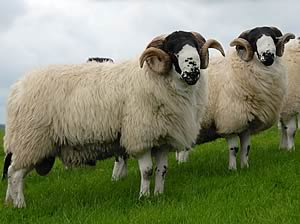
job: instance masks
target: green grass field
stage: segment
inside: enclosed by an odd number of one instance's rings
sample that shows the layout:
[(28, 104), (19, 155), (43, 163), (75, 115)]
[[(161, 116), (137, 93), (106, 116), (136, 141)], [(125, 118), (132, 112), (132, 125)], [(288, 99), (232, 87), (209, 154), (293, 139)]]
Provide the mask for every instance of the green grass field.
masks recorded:
[[(187, 164), (176, 165), (174, 153), (169, 155), (169, 172), (166, 179), (165, 194), (159, 197), (152, 197), (138, 201), (140, 178), (136, 160), (129, 160), (129, 174), (126, 179), (115, 183), (110, 181), (113, 160), (99, 161), (96, 168), (79, 168), (65, 171), (60, 161), (56, 161), (54, 168), (47, 177), (40, 177), (34, 172), (27, 177), (25, 183), (25, 193), (27, 208), (23, 209), (16, 209), (4, 206), (4, 200), (7, 182), (3, 181), (0, 185), (0, 223), (121, 223), (240, 223), (300, 223), (300, 132), (297, 132), (296, 151), (291, 153), (278, 150), (279, 135), (277, 128), (273, 128), (252, 138), (252, 148), (250, 154), (250, 168), (233, 172), (227, 171), (228, 153), (224, 139), (203, 145), (193, 151)], [(2, 172), (3, 163), (2, 134), (1, 132), (0, 167)]]

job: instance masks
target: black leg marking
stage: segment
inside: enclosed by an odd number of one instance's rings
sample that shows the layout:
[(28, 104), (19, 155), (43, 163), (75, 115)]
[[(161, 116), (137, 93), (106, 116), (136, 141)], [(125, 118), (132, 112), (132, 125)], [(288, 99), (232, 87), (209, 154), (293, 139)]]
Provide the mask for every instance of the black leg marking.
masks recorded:
[(115, 162), (119, 162), (119, 157), (117, 155), (115, 158)]
[(162, 177), (165, 178), (166, 174), (168, 169), (167, 166), (164, 165), (164, 169), (162, 173)]
[(232, 151), (234, 151), (235, 155), (236, 155), (239, 149), (238, 147), (233, 147), (229, 149)]
[(153, 169), (150, 168), (143, 173), (143, 177), (144, 179), (148, 179), (152, 176), (153, 172)]
[(4, 180), (6, 178), (8, 171), (8, 169), (11, 163), (12, 153), (8, 153), (5, 157), (4, 165), (3, 170), (2, 180)]
[(247, 152), (246, 156), (248, 157), (250, 149), (250, 145), (248, 145), (247, 148)]

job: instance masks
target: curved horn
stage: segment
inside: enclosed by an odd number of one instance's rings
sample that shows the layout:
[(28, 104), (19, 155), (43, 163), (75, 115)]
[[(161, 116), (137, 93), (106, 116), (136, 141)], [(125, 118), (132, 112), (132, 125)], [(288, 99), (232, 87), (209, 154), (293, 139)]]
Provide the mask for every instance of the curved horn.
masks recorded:
[[(163, 73), (167, 73), (171, 68), (171, 59), (169, 55), (167, 53), (160, 49), (153, 47), (148, 47), (143, 53), (140, 58), (140, 67), (142, 68), (144, 64), (145, 60), (146, 61), (151, 69), (156, 72), (163, 74)], [(159, 63), (155, 63), (157, 64), (155, 67), (155, 64), (151, 58), (153, 59), (155, 58), (157, 59)]]
[(247, 62), (251, 60), (252, 60), (252, 59), (254, 55), (254, 53), (252, 47), (248, 41), (242, 38), (237, 38), (233, 40), (230, 44), (231, 47), (238, 46), (244, 47), (243, 48), (247, 51), (244, 54), (240, 55), (241, 59)]
[(201, 69), (206, 69), (209, 63), (209, 55), (208, 48), (212, 48), (216, 49), (221, 52), (222, 55), (225, 56), (225, 53), (223, 48), (221, 44), (217, 41), (213, 39), (208, 39), (203, 45), (201, 49), (200, 57), (201, 61)]
[(164, 51), (162, 50), (165, 39), (167, 35), (164, 34), (154, 38), (147, 46), (145, 50), (140, 57), (140, 67), (142, 68), (144, 64), (145, 60), (146, 61), (149, 67), (154, 71), (161, 74), (166, 73), (171, 69), (171, 59), (169, 55)]
[(165, 39), (167, 35), (166, 34), (162, 34), (164, 35), (161, 35), (157, 37), (156, 37), (153, 39), (152, 40), (147, 46), (146, 48), (154, 47), (157, 48), (162, 49)]
[(284, 45), (291, 39), (295, 39), (295, 35), (291, 33), (287, 33), (282, 36), (277, 39), (279, 39), (276, 45), (276, 55), (280, 57), (283, 55), (284, 49)]
[(150, 47), (146, 49), (143, 53), (140, 58), (140, 66), (142, 69), (144, 62), (148, 59), (146, 58), (154, 57), (158, 57), (159, 61), (161, 61), (165, 59), (170, 58), (168, 54), (162, 50), (154, 47)]
[(191, 32), (196, 39), (196, 40), (198, 43), (199, 47), (202, 47), (206, 41), (204, 37), (203, 36), (196, 32)]

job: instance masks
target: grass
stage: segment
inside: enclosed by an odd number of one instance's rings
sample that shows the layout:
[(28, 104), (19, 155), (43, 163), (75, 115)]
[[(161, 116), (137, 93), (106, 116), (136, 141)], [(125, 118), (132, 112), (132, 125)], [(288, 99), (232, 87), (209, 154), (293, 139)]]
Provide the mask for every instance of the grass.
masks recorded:
[[(27, 177), (25, 183), (25, 194), (27, 205), (27, 209), (16, 209), (4, 206), (4, 200), (7, 181), (0, 182), (0, 223), (121, 223), (253, 223), (300, 223), (300, 143), (299, 132), (296, 138), (296, 151), (291, 153), (278, 150), (278, 131), (275, 127), (265, 132), (252, 138), (252, 148), (250, 154), (250, 168), (233, 172), (227, 171), (228, 153), (224, 139), (200, 146), (192, 152), (189, 163), (181, 165), (176, 165), (174, 153), (169, 155), (169, 172), (166, 180), (165, 195), (158, 197), (152, 197), (138, 201), (140, 178), (136, 160), (129, 160), (129, 174), (126, 179), (115, 183), (110, 181), (113, 159), (99, 162), (96, 168), (92, 168), (65, 170), (60, 162), (56, 161), (55, 166), (47, 177), (40, 177), (34, 172)], [(3, 152), (2, 145), (0, 141), (0, 168), (3, 168)], [(0, 134), (1, 141), (3, 133)]]

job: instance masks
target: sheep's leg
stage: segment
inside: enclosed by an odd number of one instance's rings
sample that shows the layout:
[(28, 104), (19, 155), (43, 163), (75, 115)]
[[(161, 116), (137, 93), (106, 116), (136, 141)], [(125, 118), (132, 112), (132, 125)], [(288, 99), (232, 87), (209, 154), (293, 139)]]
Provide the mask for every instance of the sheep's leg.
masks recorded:
[(239, 147), (238, 146), (238, 136), (236, 135), (233, 135), (226, 137), (226, 139), (229, 149), (229, 170), (236, 170), (236, 155), (238, 151)]
[(250, 149), (250, 132), (248, 131), (244, 131), (246, 132), (241, 133), (239, 137), (240, 137), (241, 151), (240, 155), (241, 167), (242, 168), (246, 167), (247, 168), (249, 167), (248, 160), (249, 153)]
[(280, 131), (282, 128), (282, 122), (279, 120), (277, 123), (277, 127)]
[(181, 151), (177, 151), (177, 149), (175, 153), (175, 158), (178, 163), (179, 161), (179, 156), (181, 155), (179, 155)]
[(298, 113), (297, 118), (297, 122), (298, 120), (297, 125), (298, 129), (300, 129), (300, 113)]
[(112, 181), (117, 181), (127, 176), (128, 171), (127, 170), (127, 156), (118, 156), (120, 157), (116, 157), (116, 159), (114, 163), (113, 173), (112, 174)]
[(155, 174), (155, 184), (154, 195), (162, 194), (164, 190), (164, 183), (167, 172), (168, 166), (168, 150), (166, 149), (159, 149), (159, 150), (155, 152), (154, 156), (155, 156), (156, 163)]
[(12, 199), (14, 207), (21, 208), (26, 206), (23, 191), (24, 179), (27, 173), (33, 169), (31, 168), (25, 168), (17, 170), (14, 169), (13, 165), (11, 165), (8, 170), (8, 185), (6, 195), (6, 202), (9, 203)]
[(182, 151), (176, 151), (176, 159), (179, 164), (182, 163), (188, 162), (187, 161), (189, 157), (190, 149), (188, 148)]
[(280, 148), (281, 149), (287, 149), (287, 127), (284, 123), (283, 121), (280, 121), (281, 126), (281, 130), (280, 134), (281, 133)]
[(294, 115), (286, 124), (287, 130), (286, 128), (287, 140), (287, 149), (288, 151), (295, 150), (295, 146), (294, 139), (296, 132), (296, 118)]
[(141, 175), (140, 197), (140, 198), (144, 196), (149, 196), (150, 194), (150, 180), (153, 172), (152, 163), (151, 150), (147, 150), (146, 153), (145, 153), (137, 158)]

